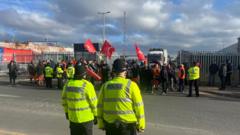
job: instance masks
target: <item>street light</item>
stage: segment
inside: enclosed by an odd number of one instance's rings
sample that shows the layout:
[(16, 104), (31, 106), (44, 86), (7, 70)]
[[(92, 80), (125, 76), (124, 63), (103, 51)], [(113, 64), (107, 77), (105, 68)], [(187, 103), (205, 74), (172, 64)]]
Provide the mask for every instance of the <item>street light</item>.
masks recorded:
[(105, 11), (107, 12), (98, 12), (98, 14), (102, 15), (103, 19), (103, 43), (105, 39), (105, 15), (111, 13), (110, 11)]

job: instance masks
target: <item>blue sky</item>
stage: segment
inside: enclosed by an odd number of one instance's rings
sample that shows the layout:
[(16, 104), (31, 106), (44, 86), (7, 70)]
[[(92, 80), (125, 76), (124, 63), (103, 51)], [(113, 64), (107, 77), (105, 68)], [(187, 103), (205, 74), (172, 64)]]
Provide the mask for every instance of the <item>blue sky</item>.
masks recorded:
[[(57, 41), (67, 46), (75, 42), (84, 42), (87, 38), (91, 38), (95, 42), (102, 42), (102, 17), (96, 13), (102, 11), (111, 11), (111, 13), (106, 15), (106, 38), (115, 46), (117, 50), (122, 50), (127, 47), (130, 53), (134, 49), (133, 44), (138, 43), (144, 52), (153, 47), (160, 47), (168, 49), (170, 53), (177, 53), (179, 49), (192, 50), (217, 50), (222, 49), (223, 44), (227, 46), (235, 43), (240, 35), (240, 10), (239, 12), (240, 2), (237, 0), (123, 0), (101, 0), (103, 1), (95, 0), (34, 0), (0, 0), (0, 40), (10, 40), (14, 39), (20, 41), (24, 41), (28, 40), (35, 41), (40, 41), (46, 39)], [(126, 45), (123, 41), (123, 14), (124, 10), (127, 14), (126, 19)]]

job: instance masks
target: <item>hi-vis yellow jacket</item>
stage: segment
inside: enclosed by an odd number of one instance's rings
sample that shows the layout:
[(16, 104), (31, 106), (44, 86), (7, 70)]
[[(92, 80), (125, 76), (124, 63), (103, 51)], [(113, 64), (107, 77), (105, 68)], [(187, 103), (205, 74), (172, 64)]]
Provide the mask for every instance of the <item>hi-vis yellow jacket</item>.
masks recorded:
[(189, 80), (195, 80), (200, 78), (200, 68), (197, 66), (195, 66), (188, 69), (189, 76)]
[(55, 77), (59, 78), (62, 78), (63, 76), (64, 71), (62, 69), (59, 65), (56, 69), (57, 71), (57, 76)]
[(67, 69), (67, 78), (69, 79), (73, 79), (74, 77), (75, 72), (75, 68), (73, 66), (69, 66)]
[(52, 78), (53, 76), (53, 70), (50, 66), (46, 66), (45, 69), (45, 77), (47, 77)]
[(68, 113), (68, 117), (69, 121), (76, 123), (81, 123), (90, 121), (94, 119), (94, 115), (96, 118), (97, 114), (97, 99), (95, 91), (93, 85), (88, 81), (83, 79), (81, 80), (69, 80), (65, 85), (63, 89), (62, 96), (62, 104), (66, 113)]
[(101, 90), (99, 94), (98, 105), (98, 127), (101, 129), (105, 128), (104, 127), (104, 121), (108, 122), (109, 123), (113, 123), (116, 121), (121, 121), (125, 123), (136, 123), (137, 125), (137, 129), (145, 130), (145, 121), (144, 106), (139, 88), (137, 84), (131, 80), (120, 77), (117, 77), (112, 80), (105, 83), (101, 88)]

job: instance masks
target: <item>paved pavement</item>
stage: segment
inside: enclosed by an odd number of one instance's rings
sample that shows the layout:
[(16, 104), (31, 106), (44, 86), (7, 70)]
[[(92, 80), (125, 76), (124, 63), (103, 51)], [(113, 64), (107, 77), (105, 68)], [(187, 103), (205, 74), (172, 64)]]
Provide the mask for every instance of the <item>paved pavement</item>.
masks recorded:
[[(219, 90), (218, 87), (212, 87), (204, 86), (200, 86), (200, 94), (204, 95), (213, 96), (220, 96), (234, 98), (240, 98), (240, 87), (230, 87), (230, 86), (225, 89), (227, 90)], [(21, 79), (17, 79), (17, 84), (27, 86), (32, 86), (34, 85), (29, 82), (29, 79), (19, 78)], [(0, 86), (1, 84), (3, 85), (7, 85), (9, 84), (8, 79), (7, 77), (0, 77)], [(186, 86), (185, 93), (187, 93), (188, 88)], [(56, 84), (56, 79), (55, 82)], [(193, 91), (194, 93), (194, 90)]]
[[(176, 92), (171, 92), (166, 96), (161, 96), (144, 93), (143, 96), (145, 107), (147, 126), (144, 135), (223, 135), (239, 135), (240, 131), (239, 127), (240, 119), (240, 99), (209, 94), (203, 94), (203, 96), (198, 98), (196, 97), (187, 98), (184, 94), (180, 94)], [(22, 85), (18, 85), (13, 87), (6, 84), (0, 84), (0, 134), (7, 135), (65, 135), (69, 134), (68, 122), (66, 121), (61, 103), (61, 91), (54, 89), (50, 90), (48, 89)], [(94, 126), (94, 135), (102, 135), (105, 133)]]

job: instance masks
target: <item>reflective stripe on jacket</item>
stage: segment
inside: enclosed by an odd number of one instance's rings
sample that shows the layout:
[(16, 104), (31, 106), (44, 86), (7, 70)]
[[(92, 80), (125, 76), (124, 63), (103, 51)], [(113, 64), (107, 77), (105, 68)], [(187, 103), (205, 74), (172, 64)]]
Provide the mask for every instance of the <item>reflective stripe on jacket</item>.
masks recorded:
[(48, 67), (45, 67), (45, 77), (49, 77), (49, 78), (53, 77), (53, 70), (50, 66), (46, 66)]
[(104, 128), (104, 125), (103, 120), (104, 120), (109, 123), (113, 123), (116, 121), (121, 121), (125, 123), (136, 123), (138, 129), (145, 129), (145, 122), (144, 105), (142, 99), (142, 98), (138, 85), (134, 82), (131, 81), (131, 80), (120, 77), (117, 77), (112, 80), (105, 83), (102, 87), (99, 95), (98, 110), (98, 127), (100, 128)]
[(94, 119), (94, 116), (97, 116), (97, 99), (94, 87), (91, 83), (86, 80), (82, 79), (83, 80), (69, 80), (67, 84), (64, 86), (62, 94), (62, 104), (64, 108), (65, 113), (68, 113), (68, 117), (71, 122), (77, 123), (81, 123), (90, 121)]
[(76, 69), (72, 66), (71, 66), (67, 68), (67, 78), (72, 79), (74, 78), (75, 70)]
[(189, 76), (189, 80), (195, 80), (200, 78), (200, 68), (197, 66), (195, 66), (188, 69)]

